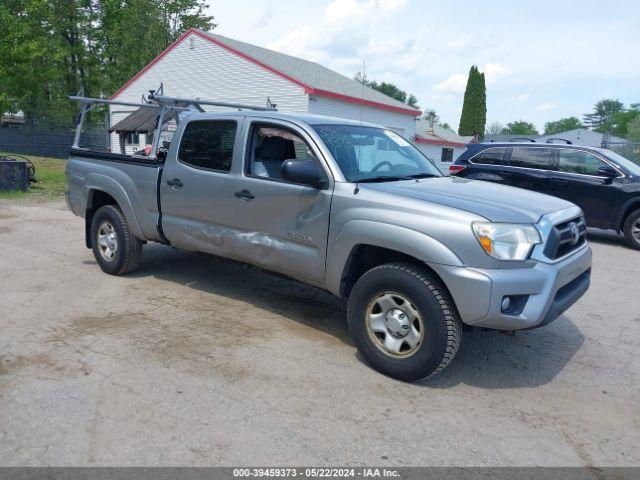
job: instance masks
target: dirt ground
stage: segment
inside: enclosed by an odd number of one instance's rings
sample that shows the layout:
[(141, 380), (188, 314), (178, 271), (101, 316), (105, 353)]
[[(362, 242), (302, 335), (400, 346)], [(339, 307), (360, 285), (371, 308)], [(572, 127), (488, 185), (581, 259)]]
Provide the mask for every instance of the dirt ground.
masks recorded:
[(142, 270), (122, 278), (103, 275), (83, 241), (83, 220), (72, 215), (61, 202), (27, 205), (0, 200), (0, 466), (41, 465), (377, 465), (384, 466), (453, 465), (639, 466), (640, 458), (640, 253), (627, 249), (615, 235), (593, 232), (590, 236), (594, 257), (592, 288), (581, 301), (550, 326), (508, 337), (494, 333), (465, 334), (459, 355), (445, 372), (426, 382), (407, 385), (372, 372), (359, 358), (346, 330), (344, 304), (324, 292), (230, 262), (158, 245), (146, 245)]

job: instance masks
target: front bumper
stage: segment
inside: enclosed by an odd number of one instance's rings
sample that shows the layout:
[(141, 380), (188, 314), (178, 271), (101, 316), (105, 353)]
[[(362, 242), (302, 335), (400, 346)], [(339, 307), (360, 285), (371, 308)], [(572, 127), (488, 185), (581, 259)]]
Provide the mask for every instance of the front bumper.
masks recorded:
[[(540, 327), (553, 321), (571, 306), (587, 291), (590, 281), (592, 255), (590, 246), (586, 245), (561, 260), (551, 263), (538, 262), (527, 268), (497, 269), (483, 269), (437, 265), (430, 265), (442, 278), (449, 290), (455, 302), (463, 322), (469, 325), (502, 330), (526, 329)], [(523, 296), (527, 299), (524, 308), (517, 314), (507, 314), (502, 311), (502, 301), (505, 296)]]

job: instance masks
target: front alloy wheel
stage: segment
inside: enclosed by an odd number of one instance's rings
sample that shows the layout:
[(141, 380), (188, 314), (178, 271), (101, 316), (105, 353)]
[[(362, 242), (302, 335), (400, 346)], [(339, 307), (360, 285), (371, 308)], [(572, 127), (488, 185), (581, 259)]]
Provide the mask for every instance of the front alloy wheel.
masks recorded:
[(462, 327), (455, 304), (445, 286), (435, 274), (419, 264), (389, 263), (371, 269), (359, 278), (350, 293), (348, 307), (348, 320), (351, 333), (360, 354), (373, 368), (389, 376), (406, 381), (412, 381), (428, 377), (444, 369), (454, 357), (461, 339)]
[(367, 310), (367, 322), (368, 332), (373, 343), (385, 354), (395, 358), (405, 358), (414, 354), (422, 342), (424, 334), (424, 328), (421, 316), (409, 300), (404, 296), (395, 292), (383, 292), (374, 298), (369, 304)]

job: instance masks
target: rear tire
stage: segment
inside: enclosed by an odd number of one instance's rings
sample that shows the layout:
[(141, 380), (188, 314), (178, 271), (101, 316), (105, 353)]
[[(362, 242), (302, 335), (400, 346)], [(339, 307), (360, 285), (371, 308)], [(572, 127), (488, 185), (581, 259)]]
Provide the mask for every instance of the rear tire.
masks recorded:
[(130, 272), (138, 268), (141, 261), (143, 242), (133, 235), (121, 210), (116, 205), (107, 205), (98, 209), (93, 216), (91, 227), (91, 240), (94, 257), (104, 272), (113, 275), (122, 275)]
[(640, 250), (640, 209), (633, 212), (627, 217), (623, 230), (626, 242), (632, 249)]
[(401, 263), (389, 263), (374, 268), (365, 273), (356, 283), (349, 297), (348, 310), (349, 328), (359, 351), (366, 361), (376, 370), (391, 377), (406, 381), (413, 381), (426, 378), (443, 370), (455, 356), (461, 340), (462, 325), (453, 301), (445, 287), (432, 273), (419, 266)]

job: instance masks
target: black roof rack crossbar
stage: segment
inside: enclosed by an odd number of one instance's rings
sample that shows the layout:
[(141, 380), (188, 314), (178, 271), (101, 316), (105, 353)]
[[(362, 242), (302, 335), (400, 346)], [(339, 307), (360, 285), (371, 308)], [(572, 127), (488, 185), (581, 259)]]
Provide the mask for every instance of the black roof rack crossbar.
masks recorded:
[(510, 142), (527, 141), (534, 143), (536, 142), (535, 140), (527, 137), (514, 137), (509, 139)]
[(566, 139), (555, 137), (551, 137), (546, 140), (546, 143), (551, 144), (555, 142), (553, 141), (562, 141), (569, 145), (572, 145), (572, 141)]

